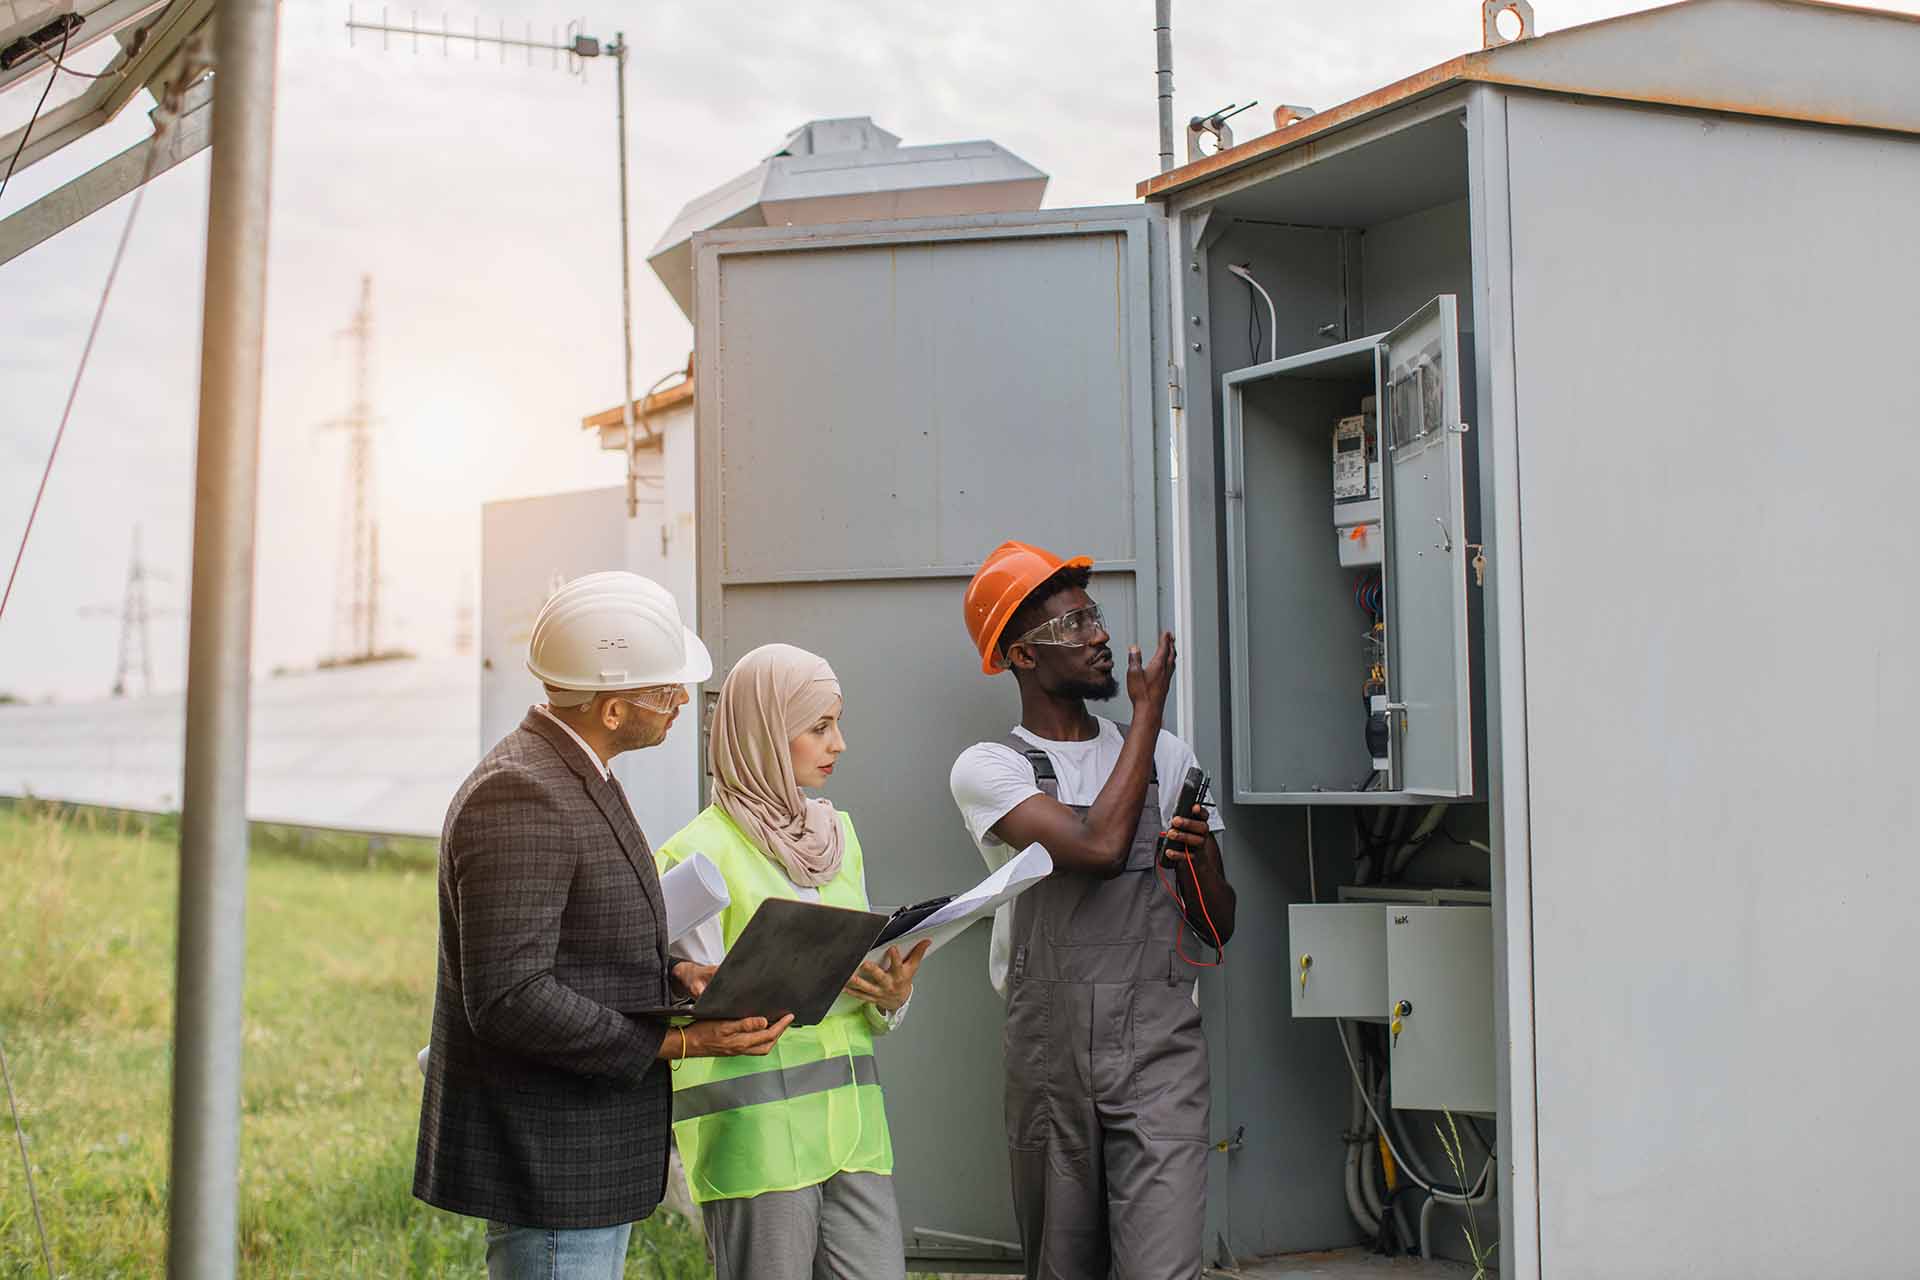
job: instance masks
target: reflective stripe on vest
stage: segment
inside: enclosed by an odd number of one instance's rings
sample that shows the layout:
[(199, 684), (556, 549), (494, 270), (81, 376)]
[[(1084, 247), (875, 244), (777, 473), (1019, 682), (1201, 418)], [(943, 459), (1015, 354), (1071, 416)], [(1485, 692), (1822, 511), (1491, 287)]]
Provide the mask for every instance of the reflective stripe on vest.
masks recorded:
[[(873, 1052), (873, 1034), (861, 1005), (830, 1014), (817, 1026), (791, 1027), (765, 1057), (689, 1058), (673, 1074), (676, 1137), (693, 1198), (700, 1203), (814, 1186), (843, 1171), (891, 1173), (891, 1145)], [(719, 918), (724, 946), (732, 947), (764, 899), (798, 896), (783, 867), (766, 857), (722, 810), (711, 806), (660, 848), (662, 870), (698, 851), (712, 861), (727, 885), (731, 901)], [(865, 910), (862, 854), (851, 824), (841, 815), (845, 851), (841, 871), (818, 892), (824, 905)]]
[(673, 1098), (675, 1123), (719, 1112), (807, 1095), (849, 1085), (876, 1085), (880, 1082), (875, 1058), (869, 1053), (847, 1058), (838, 1057), (729, 1079), (718, 1080), (677, 1091)]

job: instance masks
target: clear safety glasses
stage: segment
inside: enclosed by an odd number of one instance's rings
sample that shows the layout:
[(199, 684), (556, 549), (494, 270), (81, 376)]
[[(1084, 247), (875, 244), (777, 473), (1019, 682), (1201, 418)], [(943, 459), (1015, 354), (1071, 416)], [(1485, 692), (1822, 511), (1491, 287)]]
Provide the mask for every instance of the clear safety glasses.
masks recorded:
[(1098, 605), (1090, 605), (1055, 617), (1016, 639), (1014, 644), (1049, 645), (1067, 647), (1082, 647), (1105, 629), (1104, 618)]
[(644, 710), (660, 714), (669, 713), (685, 702), (688, 696), (683, 685), (674, 684), (645, 687), (615, 696), (615, 700), (629, 703)]

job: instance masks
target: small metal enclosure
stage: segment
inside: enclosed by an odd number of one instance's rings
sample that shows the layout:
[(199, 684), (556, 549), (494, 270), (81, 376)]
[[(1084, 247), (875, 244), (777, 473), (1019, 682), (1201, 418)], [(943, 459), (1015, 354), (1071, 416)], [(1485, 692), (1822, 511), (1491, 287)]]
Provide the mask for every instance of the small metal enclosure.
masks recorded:
[(1295, 952), (1290, 998), (1294, 1018), (1344, 1018), (1400, 1027), (1390, 1040), (1391, 1100), (1395, 1108), (1493, 1114), (1495, 1106), (1491, 916), (1485, 891), (1342, 888), (1340, 903), (1293, 903), (1288, 909), (1288, 934)]
[[(1370, 803), (1414, 797), (1461, 798), (1474, 791), (1468, 640), (1468, 536), (1457, 298), (1437, 296), (1387, 333), (1228, 372), (1222, 376), (1223, 456), (1236, 800), (1242, 803)], [(1386, 676), (1391, 763), (1377, 789), (1366, 789), (1373, 767), (1356, 727), (1356, 692), (1365, 673), (1351, 601), (1355, 575), (1334, 557), (1327, 515), (1327, 443), (1332, 422), (1356, 409), (1363, 395), (1377, 398), (1384, 491)]]
[(1496, 1109), (1494, 1051), (1491, 910), (1482, 907), (1409, 905), (1384, 907), (1388, 1001), (1386, 1015), (1401, 1028), (1391, 1038), (1391, 1098), (1394, 1108), (1492, 1114)]
[[(1851, 374), (1907, 368), (1920, 255), (1906, 211), (1920, 206), (1920, 22), (1796, 0), (1693, 0), (1475, 53), (1140, 185), (1147, 206), (696, 236), (701, 627), (725, 666), (751, 645), (778, 638), (819, 649), (842, 675), (852, 750), (831, 794), (860, 826), (876, 902), (947, 891), (980, 871), (945, 786), (959, 749), (1003, 735), (1019, 713), (1012, 688), (983, 679), (960, 622), (960, 589), (984, 552), (1007, 536), (1097, 557), (1096, 596), (1139, 639), (1170, 625), (1182, 639), (1177, 729), (1232, 790), (1223, 806), (1241, 933), (1199, 985), (1214, 1074), (1207, 1241), (1242, 1258), (1355, 1240), (1341, 1186), (1349, 1071), (1326, 1021), (1287, 1016), (1300, 947), (1283, 922), (1353, 864), (1324, 837), (1352, 828), (1354, 795), (1312, 790), (1347, 775), (1338, 709), (1304, 690), (1276, 638), (1300, 640), (1299, 662), (1342, 659), (1322, 633), (1273, 619), (1328, 589), (1280, 552), (1306, 530), (1331, 561), (1320, 457), (1307, 521), (1306, 467), (1256, 421), (1302, 364), (1257, 371), (1242, 264), (1274, 293), (1279, 352), (1322, 360), (1347, 387), (1383, 380), (1366, 341), (1451, 296), (1460, 333), (1458, 469), (1424, 470), (1397, 523), (1455, 543), (1429, 581), (1396, 558), (1410, 625), (1392, 659), (1435, 712), (1450, 734), (1408, 731), (1397, 758), (1402, 803), (1452, 799), (1464, 877), (1491, 892), (1491, 907), (1411, 907), (1401, 937), (1454, 958), (1420, 966), (1392, 1086), (1398, 1103), (1460, 1096), (1408, 1069), (1434, 1006), (1486, 995), (1503, 1276), (1821, 1274), (1843, 1238), (1860, 1275), (1910, 1270), (1892, 1218), (1904, 1147), (1879, 1139), (1920, 1040), (1886, 1018), (1886, 978), (1913, 949), (1916, 677), (1901, 638), (1920, 611), (1920, 516), (1906, 494), (1920, 465), (1920, 419), (1901, 395), (1859, 397)], [(924, 969), (912, 1021), (880, 1046), (909, 1252), (944, 1269), (1007, 1264), (1012, 1233), (1000, 1120), (1000, 1016), (978, 935)], [(1821, 1188), (1819, 1230), (1810, 1230), (1805, 1188)], [(1780, 1080), (1819, 1106), (1783, 1108)], [(1865, 1036), (1882, 1048), (1866, 1056), (1832, 1049)], [(1796, 1177), (1765, 1179), (1788, 1150)], [(1440, 1065), (1479, 1078), (1487, 1059)], [(1273, 720), (1298, 705), (1298, 737)]]
[(1294, 1017), (1330, 1017), (1380, 1020), (1389, 1004), (1385, 905), (1369, 903), (1293, 904), (1288, 907), (1288, 932), (1295, 955), (1293, 978), (1290, 984), (1291, 1010)]

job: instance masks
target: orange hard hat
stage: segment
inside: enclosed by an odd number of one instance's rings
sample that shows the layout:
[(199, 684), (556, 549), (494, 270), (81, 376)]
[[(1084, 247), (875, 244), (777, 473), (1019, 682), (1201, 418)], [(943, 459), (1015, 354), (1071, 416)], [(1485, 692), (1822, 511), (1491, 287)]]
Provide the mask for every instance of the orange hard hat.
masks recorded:
[(969, 635), (981, 654), (983, 672), (990, 675), (1007, 670), (998, 653), (999, 641), (1008, 622), (1033, 590), (1062, 568), (1092, 568), (1093, 559), (1082, 555), (1065, 560), (1042, 548), (1012, 540), (1003, 543), (990, 553), (967, 586), (964, 599), (964, 616)]

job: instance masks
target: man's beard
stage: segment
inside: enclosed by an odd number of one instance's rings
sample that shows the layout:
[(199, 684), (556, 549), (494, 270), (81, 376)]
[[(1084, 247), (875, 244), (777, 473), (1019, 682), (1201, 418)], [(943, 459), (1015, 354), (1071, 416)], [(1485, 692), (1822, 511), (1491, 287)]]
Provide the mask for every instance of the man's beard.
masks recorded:
[(1106, 701), (1115, 697), (1120, 689), (1117, 679), (1112, 673), (1100, 679), (1086, 678), (1066, 681), (1056, 689), (1057, 696), (1082, 699), (1088, 701)]
[(636, 717), (634, 721), (622, 725), (612, 744), (617, 753), (653, 747), (663, 741), (672, 722), (649, 716)]

